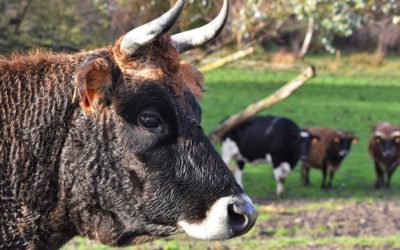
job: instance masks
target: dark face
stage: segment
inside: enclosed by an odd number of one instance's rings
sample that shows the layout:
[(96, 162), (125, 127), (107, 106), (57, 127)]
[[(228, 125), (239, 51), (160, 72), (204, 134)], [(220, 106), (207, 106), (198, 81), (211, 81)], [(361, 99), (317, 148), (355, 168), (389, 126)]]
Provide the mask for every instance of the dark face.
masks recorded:
[(339, 157), (346, 157), (350, 152), (352, 144), (358, 142), (358, 138), (357, 138), (352, 135), (348, 133), (341, 134), (340, 132), (334, 139), (334, 143), (333, 147), (334, 149), (337, 153)]
[(311, 149), (311, 145), (316, 143), (319, 141), (319, 137), (311, 134), (306, 130), (305, 131), (304, 129), (300, 131), (300, 136), (299, 138), (300, 142), (300, 159), (301, 161), (305, 161), (308, 159), (310, 150)]
[(231, 173), (205, 135), (200, 125), (201, 109), (194, 97), (188, 89), (183, 96), (179, 96), (173, 88), (155, 81), (139, 84), (132, 80), (126, 79), (115, 86), (111, 107), (105, 111), (107, 127), (113, 129), (107, 141), (110, 146), (103, 154), (109, 154), (111, 163), (101, 162), (98, 171), (108, 173), (97, 177), (102, 180), (96, 181), (97, 199), (103, 201), (102, 213), (96, 212), (96, 219), (89, 222), (87, 235), (100, 241), (105, 244), (121, 246), (171, 234), (181, 231), (199, 239), (226, 239), (245, 233), (254, 225), (256, 217), (255, 209), (251, 201), (235, 181)]
[(394, 137), (386, 138), (379, 136), (375, 136), (374, 135), (373, 142), (385, 161), (389, 162), (395, 158), (397, 148), (400, 143), (400, 137), (398, 136)]

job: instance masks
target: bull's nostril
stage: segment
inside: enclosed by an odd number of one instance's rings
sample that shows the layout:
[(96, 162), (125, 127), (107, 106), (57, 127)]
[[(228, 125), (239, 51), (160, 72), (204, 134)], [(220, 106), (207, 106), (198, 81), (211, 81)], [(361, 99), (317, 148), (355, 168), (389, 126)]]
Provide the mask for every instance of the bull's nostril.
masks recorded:
[(254, 206), (244, 201), (236, 201), (233, 203), (228, 205), (228, 206), (229, 223), (235, 237), (243, 234), (247, 232), (251, 229), (254, 224), (256, 220), (256, 212)]
[(240, 229), (242, 227), (246, 225), (246, 217), (239, 211), (240, 212), (236, 211), (239, 209), (233, 204), (229, 204), (231, 205), (228, 205), (228, 212), (230, 223), (230, 224), (232, 227)]

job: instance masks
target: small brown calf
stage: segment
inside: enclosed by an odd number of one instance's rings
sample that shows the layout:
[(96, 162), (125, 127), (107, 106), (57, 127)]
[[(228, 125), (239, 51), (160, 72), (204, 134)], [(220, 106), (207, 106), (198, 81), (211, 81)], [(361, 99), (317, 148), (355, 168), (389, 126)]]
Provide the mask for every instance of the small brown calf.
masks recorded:
[[(319, 141), (314, 142), (311, 147), (309, 156), (307, 160), (303, 162), (301, 172), (302, 180), (307, 187), (310, 184), (309, 173), (310, 168), (322, 169), (323, 179), (321, 184), (321, 188), (332, 188), (332, 180), (342, 161), (349, 154), (352, 143), (356, 143), (360, 140), (354, 136), (353, 132), (336, 130), (325, 127), (313, 127), (308, 129), (309, 132), (314, 135), (319, 137)], [(328, 185), (326, 183), (326, 179), (328, 173), (329, 175)]]

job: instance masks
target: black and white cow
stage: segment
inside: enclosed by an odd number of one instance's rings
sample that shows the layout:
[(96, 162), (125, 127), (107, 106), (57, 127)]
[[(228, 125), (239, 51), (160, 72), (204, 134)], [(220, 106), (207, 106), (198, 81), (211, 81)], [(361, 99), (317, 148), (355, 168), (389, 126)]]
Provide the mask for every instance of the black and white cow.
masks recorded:
[(254, 163), (266, 162), (273, 164), (274, 172), (274, 176), (277, 183), (276, 191), (278, 196), (282, 194), (284, 190), (283, 184), (286, 178), (296, 165), (299, 159), (306, 160), (309, 152), (311, 143), (319, 138), (313, 136), (306, 130), (300, 129), (298, 125), (290, 119), (282, 117), (266, 116), (256, 116), (240, 124), (225, 134), (222, 140), (222, 157), (227, 164), (232, 160), (237, 161), (237, 167), (234, 173), (238, 183), (243, 187), (242, 180), (243, 170), (245, 162)]

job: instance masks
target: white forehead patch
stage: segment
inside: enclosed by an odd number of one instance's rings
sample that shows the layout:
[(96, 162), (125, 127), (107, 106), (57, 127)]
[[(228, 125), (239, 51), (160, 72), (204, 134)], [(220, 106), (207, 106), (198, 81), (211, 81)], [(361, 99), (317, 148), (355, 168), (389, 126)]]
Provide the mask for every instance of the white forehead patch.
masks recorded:
[(380, 131), (376, 131), (375, 133), (374, 131), (374, 136), (384, 138), (385, 136), (385, 134), (384, 133)]
[(302, 131), (301, 133), (300, 131), (300, 136), (305, 138), (309, 137), (309, 133), (304, 131)]
[(393, 131), (391, 134), (391, 138), (397, 137), (400, 136), (400, 131)]

